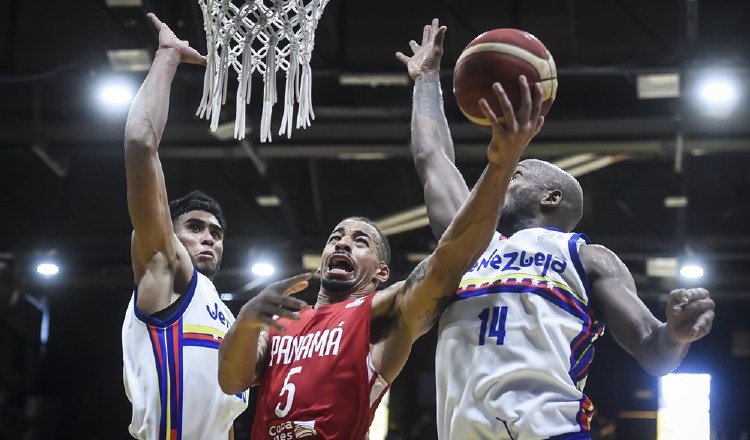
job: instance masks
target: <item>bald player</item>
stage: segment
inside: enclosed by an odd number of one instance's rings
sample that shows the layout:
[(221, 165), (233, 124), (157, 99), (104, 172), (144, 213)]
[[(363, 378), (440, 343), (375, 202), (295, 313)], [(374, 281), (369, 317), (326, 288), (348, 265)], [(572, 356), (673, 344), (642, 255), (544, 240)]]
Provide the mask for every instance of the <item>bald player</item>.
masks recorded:
[[(615, 339), (650, 374), (663, 375), (677, 368), (686, 354), (691, 343), (708, 334), (714, 317), (714, 304), (705, 289), (679, 289), (670, 293), (666, 309), (667, 323), (658, 321), (638, 298), (634, 281), (626, 266), (606, 247), (590, 244), (584, 235), (571, 232), (583, 215), (583, 192), (577, 180), (554, 164), (532, 159), (520, 162), (513, 173), (495, 235), (489, 247), (465, 274), (451, 302), (441, 317), (436, 359), (438, 435), (442, 439), (587, 439), (593, 407), (583, 390), (594, 351), (592, 343), (603, 332), (605, 321)], [(439, 70), (445, 28), (436, 21), (425, 27), (421, 46), (412, 40), (413, 56), (397, 55), (415, 81), (412, 120), (412, 153), (423, 186), (431, 227), (439, 239), (470, 191), (454, 163), (454, 149), (442, 105)], [(503, 100), (501, 120), (511, 129), (516, 125), (510, 101)], [(528, 90), (526, 78), (520, 77), (521, 90)]]
[[(287, 295), (305, 288), (309, 276), (302, 276), (271, 285), (244, 306), (221, 344), (219, 382), (227, 395), (242, 392), (255, 383), (259, 384), (257, 409), (251, 439), (292, 439), (296, 438), (354, 440), (364, 439), (379, 400), (404, 366), (414, 341), (430, 329), (465, 272), (486, 247), (493, 234), (509, 180), (522, 151), (537, 131), (542, 96), (539, 89), (532, 100), (529, 95), (520, 112), (517, 126), (505, 130), (496, 120), (493, 137), (487, 152), (489, 163), (478, 183), (456, 211), (433, 253), (419, 265), (405, 281), (380, 290), (378, 286), (388, 281), (390, 252), (386, 238), (373, 222), (362, 218), (347, 218), (334, 227), (322, 252), (320, 269), (321, 285), (315, 308), (305, 308), (305, 303)], [(489, 118), (493, 114), (485, 100), (480, 105)]]

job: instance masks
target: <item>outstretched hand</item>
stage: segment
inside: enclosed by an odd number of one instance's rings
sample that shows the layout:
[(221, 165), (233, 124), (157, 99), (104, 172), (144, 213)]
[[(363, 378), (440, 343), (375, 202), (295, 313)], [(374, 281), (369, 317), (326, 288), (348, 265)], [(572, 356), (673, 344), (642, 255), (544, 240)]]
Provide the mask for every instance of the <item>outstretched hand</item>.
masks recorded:
[(244, 305), (238, 315), (237, 320), (241, 320), (252, 327), (262, 327), (269, 326), (279, 331), (287, 330), (275, 320), (275, 316), (299, 321), (299, 312), (309, 307), (307, 303), (301, 300), (289, 297), (292, 295), (305, 289), (312, 274), (304, 273), (299, 275), (270, 284), (256, 296)]
[(715, 305), (707, 290), (702, 288), (680, 289), (672, 291), (669, 295), (666, 311), (667, 321), (667, 326), (673, 338), (682, 343), (690, 343), (703, 337), (710, 331), (713, 322)]
[(165, 24), (152, 12), (146, 15), (159, 33), (159, 49), (172, 49), (177, 51), (180, 56), (180, 62), (195, 64), (206, 65), (207, 61), (205, 56), (203, 56), (196, 50), (190, 46), (188, 41), (178, 39), (172, 30)]
[(447, 27), (443, 26), (439, 26), (439, 21), (436, 17), (430, 25), (426, 25), (423, 30), (423, 36), (421, 45), (412, 39), (409, 43), (413, 53), (410, 58), (401, 52), (396, 52), (396, 57), (407, 66), (408, 72), (412, 79), (416, 80), (426, 73), (435, 73), (439, 72), (441, 58), (443, 54), (443, 41)]
[(519, 79), (521, 91), (521, 103), (517, 115), (514, 110), (503, 88), (500, 83), (493, 83), (493, 91), (500, 106), (500, 114), (496, 115), (490, 106), (487, 100), (483, 98), (479, 102), (480, 108), (492, 126), (492, 139), (488, 148), (488, 158), (491, 163), (515, 165), (523, 151), (530, 141), (540, 130), (544, 122), (544, 116), (540, 116), (543, 97), (542, 85), (537, 82), (533, 88), (533, 99), (531, 89), (525, 76), (521, 75)]

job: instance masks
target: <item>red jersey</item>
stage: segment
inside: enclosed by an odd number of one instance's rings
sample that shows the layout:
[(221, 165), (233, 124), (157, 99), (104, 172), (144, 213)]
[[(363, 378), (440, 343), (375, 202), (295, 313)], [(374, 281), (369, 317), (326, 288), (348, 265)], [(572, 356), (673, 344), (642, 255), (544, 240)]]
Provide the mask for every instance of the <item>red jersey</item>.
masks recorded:
[(251, 440), (290, 440), (294, 439), (325, 440), (364, 440), (379, 402), (389, 385), (374, 369), (370, 355), (370, 324), (373, 293), (365, 297), (302, 311), (299, 322), (281, 318), (279, 323), (288, 329), (285, 333), (270, 330), (268, 363), (259, 381), (259, 390)]

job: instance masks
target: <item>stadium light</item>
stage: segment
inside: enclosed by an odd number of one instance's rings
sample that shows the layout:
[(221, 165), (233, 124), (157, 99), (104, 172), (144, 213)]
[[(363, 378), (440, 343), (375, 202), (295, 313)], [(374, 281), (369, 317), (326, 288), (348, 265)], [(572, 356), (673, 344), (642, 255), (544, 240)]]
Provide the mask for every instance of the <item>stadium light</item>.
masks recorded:
[(267, 277), (273, 275), (275, 272), (275, 267), (271, 264), (267, 262), (257, 262), (252, 265), (251, 272), (255, 275), (259, 277)]
[(121, 108), (130, 104), (134, 96), (132, 88), (129, 84), (121, 81), (106, 81), (99, 85), (97, 96), (98, 94), (99, 101), (109, 108)]
[(36, 272), (40, 275), (46, 278), (52, 277), (58, 274), (60, 270), (58, 265), (52, 262), (40, 262), (36, 268)]
[(727, 119), (732, 113), (739, 102), (740, 94), (739, 82), (729, 74), (721, 72), (706, 72), (698, 83), (697, 91), (698, 103), (703, 114), (710, 117), (721, 119)]
[(694, 263), (687, 263), (682, 265), (680, 269), (680, 273), (681, 277), (688, 279), (697, 279), (702, 278), (704, 274), (704, 270), (702, 266), (698, 264)]

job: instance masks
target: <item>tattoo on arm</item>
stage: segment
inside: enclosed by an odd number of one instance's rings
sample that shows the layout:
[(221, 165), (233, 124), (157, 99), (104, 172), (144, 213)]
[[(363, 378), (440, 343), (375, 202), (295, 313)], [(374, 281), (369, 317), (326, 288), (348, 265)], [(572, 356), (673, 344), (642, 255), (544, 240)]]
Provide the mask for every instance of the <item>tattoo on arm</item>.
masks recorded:
[[(419, 316), (417, 318), (424, 326), (431, 327), (449, 304), (452, 302), (452, 295), (446, 296), (441, 295), (431, 298), (434, 302), (434, 306), (426, 310)], [(404, 284), (402, 292), (406, 293), (411, 290), (413, 286), (425, 279), (427, 272), (428, 258), (419, 263), (407, 279)]]
[(428, 258), (421, 261), (412, 272), (406, 280), (402, 288), (404, 292), (409, 291), (414, 285), (418, 283), (424, 279), (426, 275), (428, 262), (429, 258)]
[(261, 332), (258, 343), (258, 353), (256, 365), (255, 369), (256, 379), (255, 381), (258, 382), (265, 369), (268, 362), (268, 342), (269, 337), (267, 328)]

